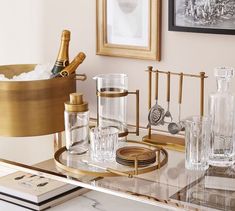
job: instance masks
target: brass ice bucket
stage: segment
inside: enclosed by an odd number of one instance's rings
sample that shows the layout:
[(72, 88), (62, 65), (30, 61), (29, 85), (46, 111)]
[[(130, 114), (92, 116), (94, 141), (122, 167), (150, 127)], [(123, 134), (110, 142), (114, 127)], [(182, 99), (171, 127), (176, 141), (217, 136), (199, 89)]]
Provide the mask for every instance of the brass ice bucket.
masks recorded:
[[(15, 137), (34, 136), (50, 134), (64, 130), (64, 102), (69, 100), (69, 94), (76, 91), (76, 81), (74, 77), (65, 77), (63, 78), (56, 78), (48, 80), (26, 81), (0, 81), (0, 136), (11, 136)], [(24, 72), (34, 69), (35, 65), (31, 64), (24, 65), (14, 65), (0, 66), (0, 74), (4, 74), (9, 78)]]

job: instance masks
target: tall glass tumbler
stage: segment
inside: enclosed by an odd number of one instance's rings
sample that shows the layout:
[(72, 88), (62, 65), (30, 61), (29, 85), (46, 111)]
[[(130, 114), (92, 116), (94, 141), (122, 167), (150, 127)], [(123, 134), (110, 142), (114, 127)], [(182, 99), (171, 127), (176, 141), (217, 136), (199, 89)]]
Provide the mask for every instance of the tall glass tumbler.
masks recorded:
[(209, 150), (211, 135), (211, 122), (209, 118), (208, 117), (194, 116), (185, 121), (185, 141), (186, 147), (185, 168), (189, 169), (190, 170), (205, 170), (208, 168)]
[(128, 135), (127, 122), (127, 98), (128, 94), (136, 94), (137, 103), (136, 110), (137, 127), (136, 132), (138, 136), (139, 128), (139, 102), (138, 104), (139, 96), (139, 91), (133, 92), (128, 92), (128, 79), (127, 75), (123, 74), (102, 74), (94, 77), (96, 81), (97, 103), (97, 116), (98, 126), (102, 128), (103, 127), (116, 127), (119, 131), (119, 137), (125, 137)]

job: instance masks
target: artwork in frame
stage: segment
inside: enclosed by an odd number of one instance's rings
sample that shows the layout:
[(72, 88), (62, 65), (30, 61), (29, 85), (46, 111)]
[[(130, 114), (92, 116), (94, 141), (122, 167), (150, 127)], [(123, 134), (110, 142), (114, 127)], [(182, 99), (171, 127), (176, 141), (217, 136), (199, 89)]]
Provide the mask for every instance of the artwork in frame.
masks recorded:
[(96, 0), (97, 14), (97, 49), (96, 51), (98, 55), (102, 55), (122, 57), (160, 61), (161, 55), (161, 48), (160, 44), (161, 32), (161, 0)]
[(225, 34), (235, 34), (235, 0), (169, 0), (169, 31), (176, 31), (195, 32), (204, 33)]

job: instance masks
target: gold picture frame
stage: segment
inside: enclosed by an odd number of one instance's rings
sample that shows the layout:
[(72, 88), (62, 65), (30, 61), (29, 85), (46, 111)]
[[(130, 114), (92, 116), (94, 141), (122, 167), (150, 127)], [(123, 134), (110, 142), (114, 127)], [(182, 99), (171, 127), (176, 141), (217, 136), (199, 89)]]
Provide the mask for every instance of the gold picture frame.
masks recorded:
[[(96, 27), (97, 39), (96, 54), (101, 55), (132, 58), (138, 59), (151, 60), (155, 60), (160, 61), (161, 57), (161, 0), (136, 1), (130, 0), (120, 0), (114, 1), (100, 0), (96, 0)], [(137, 2), (144, 5), (146, 9), (144, 10), (142, 6), (137, 6), (139, 14), (136, 14), (135, 18), (142, 18), (141, 21), (142, 24), (140, 28), (136, 23), (136, 29), (138, 26), (138, 36), (132, 34), (133, 40), (131, 37), (121, 37), (123, 34), (119, 36), (122, 39), (114, 38), (114, 32), (118, 30), (118, 27), (115, 28), (114, 26), (120, 20), (120, 16), (115, 15), (115, 8), (114, 4), (118, 4), (118, 6), (116, 6), (116, 10), (121, 9), (118, 7), (123, 6), (124, 12), (128, 15), (123, 14), (123, 22), (124, 24), (127, 20), (131, 20), (129, 15), (131, 6), (127, 4), (132, 4), (133, 2)], [(111, 25), (112, 30), (110, 30), (110, 24), (106, 24), (108, 20), (109, 22), (113, 21), (113, 25)], [(124, 27), (120, 33), (125, 33)], [(116, 23), (112, 20), (116, 18)], [(120, 29), (120, 25), (122, 27), (121, 23), (118, 23)], [(134, 24), (129, 23), (130, 27)], [(126, 42), (130, 42), (132, 44), (124, 43)], [(147, 10), (148, 14), (144, 14)], [(125, 29), (129, 29), (127, 25)], [(113, 10), (109, 11), (111, 7)], [(132, 17), (134, 20), (134, 13)], [(126, 20), (125, 17), (129, 17)], [(141, 28), (143, 31), (140, 32)], [(107, 4), (112, 4), (114, 5), (109, 5)], [(112, 38), (109, 37), (113, 36)]]

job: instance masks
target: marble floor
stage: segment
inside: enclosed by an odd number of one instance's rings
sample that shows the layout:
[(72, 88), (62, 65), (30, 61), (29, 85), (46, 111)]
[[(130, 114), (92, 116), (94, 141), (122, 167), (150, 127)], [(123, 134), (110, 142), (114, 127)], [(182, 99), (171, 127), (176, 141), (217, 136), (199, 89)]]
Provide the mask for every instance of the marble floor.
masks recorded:
[[(51, 211), (73, 211), (77, 210), (82, 211), (145, 211), (166, 211), (168, 210), (150, 205), (149, 205), (127, 199), (125, 199), (118, 197), (98, 192), (94, 191), (90, 191), (90, 192), (76, 198), (75, 198), (53, 208), (49, 209)], [(27, 211), (28, 209), (23, 208), (6, 202), (0, 201), (0, 211)]]

